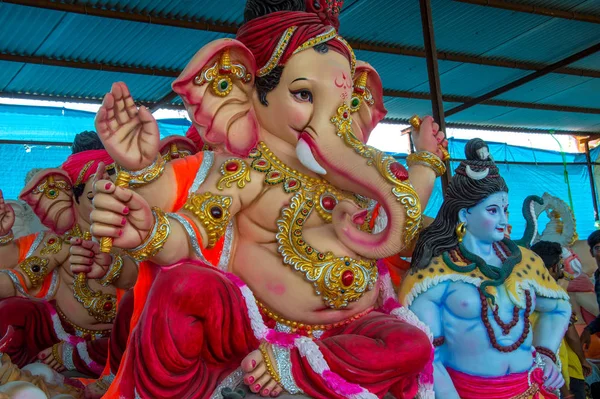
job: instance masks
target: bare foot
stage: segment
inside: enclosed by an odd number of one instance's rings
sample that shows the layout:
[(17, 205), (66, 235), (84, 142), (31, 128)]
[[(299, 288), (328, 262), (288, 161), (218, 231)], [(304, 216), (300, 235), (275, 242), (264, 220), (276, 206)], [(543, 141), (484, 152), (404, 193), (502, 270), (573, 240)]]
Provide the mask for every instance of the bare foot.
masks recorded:
[[(243, 382), (249, 387), (251, 391), (265, 397), (269, 396), (274, 397), (278, 396), (283, 390), (281, 386), (274, 380), (267, 370), (261, 351), (258, 349), (248, 354), (241, 364), (241, 368), (245, 372)], [(275, 364), (272, 349), (269, 343), (266, 347), (272, 364)]]
[[(53, 346), (42, 351), (38, 355), (38, 359), (56, 371), (60, 373), (61, 372), (66, 371), (66, 369), (63, 365), (62, 358), (56, 359), (53, 353)], [(62, 349), (65, 342), (61, 342), (56, 345), (56, 352), (62, 357)]]
[(95, 382), (87, 385), (84, 391), (84, 399), (98, 399), (102, 398), (108, 389), (108, 385), (102, 380), (98, 380)]

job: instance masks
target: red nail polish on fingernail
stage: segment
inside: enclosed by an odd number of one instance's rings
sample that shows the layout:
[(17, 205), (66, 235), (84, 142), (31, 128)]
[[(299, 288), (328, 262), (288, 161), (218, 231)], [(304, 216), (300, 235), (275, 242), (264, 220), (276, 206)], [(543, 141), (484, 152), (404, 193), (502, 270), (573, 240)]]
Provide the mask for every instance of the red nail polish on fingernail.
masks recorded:
[(123, 225), (125, 225), (127, 221), (126, 218), (123, 217), (121, 223)]
[(264, 395), (268, 395), (269, 394), (269, 390), (268, 389), (264, 389), (262, 393)]
[(271, 393), (271, 397), (277, 397), (277, 395), (276, 391), (272, 391)]
[(130, 210), (129, 209), (128, 207), (125, 207), (123, 211), (123, 214), (128, 214)]
[(92, 265), (94, 262), (93, 258), (92, 260), (91, 258), (88, 263), (90, 264), (88, 265)]
[(120, 238), (123, 234), (123, 231), (121, 230), (119, 230), (118, 234)]
[(250, 384), (254, 382), (254, 380), (255, 380), (253, 376), (249, 376), (247, 380), (248, 380), (248, 384), (249, 382)]
[(105, 186), (106, 191), (107, 190), (111, 188), (111, 183), (107, 183)]
[(254, 360), (252, 360), (251, 365), (252, 363), (252, 367), (256, 367), (256, 361)]
[(255, 388), (255, 391), (259, 391), (261, 386), (260, 384), (256, 384), (254, 388)]

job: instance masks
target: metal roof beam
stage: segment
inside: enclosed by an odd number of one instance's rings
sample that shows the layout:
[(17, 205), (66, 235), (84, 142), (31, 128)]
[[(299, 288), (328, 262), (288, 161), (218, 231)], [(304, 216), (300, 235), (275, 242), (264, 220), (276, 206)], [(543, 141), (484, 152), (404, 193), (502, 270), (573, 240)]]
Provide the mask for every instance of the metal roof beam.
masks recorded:
[[(7, 61), (64, 67), (125, 73), (138, 74), (167, 77), (178, 77), (181, 72), (174, 70), (160, 69), (113, 65), (98, 63), (92, 63), (82, 62), (75, 60), (57, 60), (44, 57), (36, 57), (8, 54), (0, 54), (0, 61)], [(485, 105), (565, 112), (569, 112), (593, 114), (600, 114), (600, 108), (594, 108), (567, 106), (555, 104), (547, 104), (488, 99), (480, 103)], [(405, 91), (401, 90), (384, 89), (384, 96), (401, 98), (431, 100), (430, 94), (426, 93)], [(164, 108), (168, 109), (170, 107), (168, 103), (177, 97), (176, 93), (171, 92), (155, 103), (146, 103), (152, 112), (159, 108)], [(472, 97), (449, 95), (443, 95), (442, 99), (447, 102), (468, 103), (475, 99)], [(63, 101), (58, 97), (53, 97), (58, 101)], [(87, 100), (81, 99), (81, 103)], [(15, 96), (19, 96), (18, 92)]]
[[(222, 23), (215, 23), (202, 20), (183, 20), (146, 14), (141, 14), (116, 10), (110, 10), (79, 4), (63, 3), (46, 0), (2, 0), (2, 2), (26, 6), (107, 18), (152, 24), (199, 30), (218, 32), (229, 34), (235, 34), (238, 29), (238, 25), (229, 25)], [(456, 62), (526, 70), (538, 70), (544, 68), (543, 64), (506, 59), (497, 59), (465, 54), (459, 54), (437, 50), (437, 59)], [(393, 44), (372, 44), (365, 41), (351, 39), (347, 40), (355, 50), (361, 50), (373, 52), (426, 58), (425, 50)], [(559, 68), (554, 73), (600, 78), (600, 71), (572, 68)]]
[(501, 0), (456, 0), (454, 1), (470, 4), (490, 7), (508, 10), (512, 11), (528, 13), (550, 17), (557, 18), (600, 24), (600, 16), (580, 13), (571, 11), (525, 4), (517, 4), (509, 1)]
[[(504, 100), (497, 100), (489, 99), (479, 103), (483, 105), (516, 108), (530, 109), (552, 111), (567, 112), (591, 114), (600, 114), (600, 108), (595, 108), (559, 105), (555, 104), (532, 103)], [(429, 93), (419, 92), (414, 92), (399, 90), (384, 89), (383, 94), (385, 96), (412, 99), (431, 100), (431, 96)], [(444, 102), (468, 103), (476, 99), (471, 97), (451, 95), (441, 95)]]
[(450, 116), (488, 100), (493, 98), (499, 95), (521, 86), (538, 78), (547, 75), (560, 68), (582, 59), (599, 51), (600, 51), (600, 42), (599, 42), (579, 52), (550, 65), (540, 70), (523, 77), (473, 99), (447, 111), (445, 114), (446, 117)]

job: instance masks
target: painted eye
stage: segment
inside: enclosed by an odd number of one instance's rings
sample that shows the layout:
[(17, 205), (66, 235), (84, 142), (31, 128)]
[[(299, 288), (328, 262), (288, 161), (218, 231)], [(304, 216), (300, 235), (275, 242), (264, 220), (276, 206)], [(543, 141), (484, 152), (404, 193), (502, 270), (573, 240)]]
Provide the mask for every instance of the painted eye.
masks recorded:
[(491, 208), (487, 210), (489, 211), (488, 212), (493, 215), (497, 214), (497, 209), (495, 208)]
[(303, 90), (293, 93), (292, 93), (295, 99), (300, 102), (308, 102), (312, 103), (313, 101), (313, 97), (311, 92), (307, 90)]
[(317, 11), (321, 9), (321, 5), (319, 0), (314, 0), (313, 2), (313, 6), (316, 11), (317, 9)]

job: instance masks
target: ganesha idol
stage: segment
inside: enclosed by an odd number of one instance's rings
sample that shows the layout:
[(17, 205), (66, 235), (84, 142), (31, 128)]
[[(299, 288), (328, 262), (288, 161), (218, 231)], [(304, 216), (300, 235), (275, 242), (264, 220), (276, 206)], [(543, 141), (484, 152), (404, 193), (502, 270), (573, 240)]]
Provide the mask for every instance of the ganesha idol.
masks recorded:
[[(135, 281), (121, 272), (124, 266), (134, 266), (133, 259), (117, 254), (101, 254), (92, 247), (86, 249), (78, 247), (90, 227), (89, 215), (92, 210), (92, 177), (99, 163), (113, 163), (105, 150), (83, 150), (70, 156), (60, 168), (44, 169), (35, 174), (20, 194), (20, 198), (26, 202), (49, 230), (15, 239), (11, 227), (15, 218), (12, 208), (6, 204), (0, 204), (0, 265), (0, 332), (2, 351), (15, 366), (22, 368), (31, 363), (41, 361), (60, 373), (69, 370), (88, 376), (97, 376), (103, 370), (107, 352), (107, 340), (116, 311), (116, 284), (130, 285)], [(98, 280), (88, 279), (83, 275), (74, 275), (70, 268), (70, 250), (73, 243), (85, 255), (91, 254), (90, 263), (103, 263), (110, 269), (110, 273)], [(90, 139), (90, 134), (77, 135), (76, 143)], [(94, 133), (96, 144), (102, 144)]]
[(449, 185), (439, 213), (433, 223), (422, 231), (414, 251), (411, 268), (400, 289), (400, 301), (411, 309), (430, 329), (435, 338), (434, 381), (436, 398), (445, 399), (508, 398), (556, 398), (555, 390), (565, 384), (557, 364), (556, 354), (569, 322), (571, 314), (568, 295), (549, 274), (542, 261), (536, 254), (506, 237), (508, 202), (508, 188), (491, 158), (486, 143), (479, 139), (472, 139), (465, 148), (466, 160), (460, 163)]
[[(260, 396), (277, 396), (283, 392), (317, 398), (378, 398), (390, 392), (398, 398), (432, 397), (431, 363), (433, 348), (425, 326), (396, 302), (387, 272), (374, 261), (410, 249), (421, 225), (421, 208), (427, 203), (435, 178), (446, 170), (439, 157), (447, 143), (432, 118), (425, 118), (413, 136), (417, 151), (408, 159), (409, 171), (384, 153), (366, 145), (369, 133), (385, 114), (380, 78), (370, 66), (356, 62), (353, 51), (336, 30), (340, 2), (267, 1), (250, 0), (246, 7), (244, 24), (235, 38), (212, 42), (199, 51), (172, 86), (181, 97), (203, 142), (219, 151), (203, 152), (157, 167), (158, 128), (147, 108), (137, 109), (124, 84), (115, 84), (96, 117), (97, 129), (110, 156), (124, 169), (157, 177), (135, 192), (104, 180), (96, 181), (91, 233), (102, 242), (107, 238), (138, 261), (149, 261), (158, 269), (129, 339), (127, 352), (105, 398), (217, 397), (243, 383)], [(370, 231), (367, 221), (373, 200), (389, 222), (379, 231)], [(212, 267), (205, 255), (225, 239), (221, 268)], [(121, 139), (131, 134), (132, 146), (124, 146)]]

